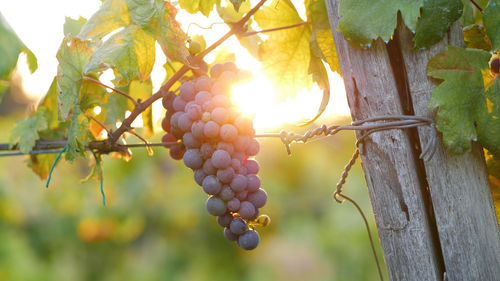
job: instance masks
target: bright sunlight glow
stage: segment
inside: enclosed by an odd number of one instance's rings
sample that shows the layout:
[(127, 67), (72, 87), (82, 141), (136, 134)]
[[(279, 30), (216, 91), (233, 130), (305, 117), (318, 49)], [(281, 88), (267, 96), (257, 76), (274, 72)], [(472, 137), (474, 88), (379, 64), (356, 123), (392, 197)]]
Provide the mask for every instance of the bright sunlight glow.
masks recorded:
[[(0, 1), (0, 9), (7, 20), (26, 45), (34, 52), (38, 59), (39, 68), (34, 74), (30, 74), (26, 64), (26, 59), (24, 55), (19, 57), (18, 71), (23, 79), (23, 87), (30, 97), (42, 97), (48, 89), (57, 69), (57, 62), (55, 55), (63, 37), (63, 24), (66, 16), (76, 19), (80, 16), (88, 18), (97, 10), (100, 4), (100, 0), (51, 0), (50, 18), (38, 11), (44, 10), (46, 5), (45, 1), (27, 0)], [(221, 45), (235, 54), (236, 62), (239, 68), (251, 71), (253, 75), (253, 80), (244, 84), (235, 85), (232, 91), (232, 100), (244, 115), (254, 118), (254, 125), (257, 131), (266, 131), (280, 129), (283, 125), (301, 123), (315, 116), (322, 99), (322, 90), (315, 86), (309, 90), (305, 89), (297, 93), (291, 93), (287, 96), (279, 95), (272, 84), (262, 72), (260, 63), (248, 53), (246, 49), (242, 48), (236, 38), (232, 37)], [(228, 26), (223, 24), (216, 24), (210, 29), (199, 28), (209, 26), (215, 22), (222, 22), (214, 10), (208, 18), (198, 13), (193, 15), (179, 9), (177, 19), (181, 24), (181, 28), (191, 36), (202, 34), (209, 45), (216, 41), (220, 36), (229, 30)], [(320, 120), (349, 114), (343, 84), (338, 74), (331, 72), (328, 68), (331, 90), (330, 102)], [(165, 77), (165, 57), (157, 44), (156, 59), (151, 77), (155, 92), (159, 89)], [(153, 104), (153, 116), (155, 125), (159, 126), (160, 121), (163, 117), (164, 111), (160, 101)], [(102, 74), (100, 79), (104, 84), (112, 86), (114, 75), (112, 70), (107, 70)], [(209, 64), (215, 59), (218, 49), (206, 56), (206, 60)], [(142, 126), (142, 120), (139, 116), (133, 126)], [(303, 2), (293, 0), (299, 8), (303, 6)], [(299, 14), (305, 19), (305, 11), (299, 9)], [(28, 18), (36, 25), (26, 24)], [(115, 94), (108, 90), (109, 95)], [(97, 107), (95, 113), (98, 114)]]

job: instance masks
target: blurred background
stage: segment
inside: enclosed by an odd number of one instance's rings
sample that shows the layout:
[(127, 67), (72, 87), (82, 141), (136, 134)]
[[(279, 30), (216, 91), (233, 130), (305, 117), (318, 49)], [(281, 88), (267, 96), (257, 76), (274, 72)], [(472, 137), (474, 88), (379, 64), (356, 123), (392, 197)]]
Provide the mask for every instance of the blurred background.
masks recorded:
[[(206, 195), (194, 181), (192, 172), (180, 162), (171, 159), (166, 149), (154, 148), (155, 156), (148, 156), (145, 149), (135, 149), (129, 162), (104, 156), (104, 186), (108, 205), (102, 206), (98, 181), (80, 182), (90, 172), (89, 163), (81, 159), (70, 163), (61, 160), (56, 168), (49, 188), (26, 165), (26, 156), (0, 157), (0, 280), (229, 280), (287, 280), (373, 280), (378, 277), (363, 220), (350, 203), (336, 204), (332, 198), (336, 183), (355, 149), (353, 132), (342, 132), (335, 136), (319, 138), (306, 144), (293, 144), (291, 157), (279, 139), (260, 139), (261, 150), (257, 158), (261, 167), (259, 174), (269, 198), (262, 211), (271, 217), (271, 225), (258, 229), (262, 240), (257, 249), (247, 252), (223, 238), (222, 229), (205, 210)], [(30, 75), (22, 54), (10, 85), (0, 105), (0, 143), (8, 143), (9, 133), (17, 121), (27, 116), (47, 90), (56, 72), (57, 63), (55, 55), (62, 38), (65, 17), (88, 17), (98, 9), (101, 1), (55, 0), (48, 2), (28, 0), (0, 2), (0, 11), (21, 39), (38, 56), (39, 70)], [(307, 128), (292, 125), (313, 116), (321, 99), (321, 91), (315, 87), (293, 97), (272, 97), (272, 89), (263, 90), (268, 95), (253, 98), (259, 102), (241, 110), (256, 117), (257, 132), (278, 132), (282, 129), (299, 133), (322, 124), (346, 124), (350, 122), (341, 80), (337, 74), (331, 73), (332, 99), (323, 117)], [(359, 203), (368, 216), (372, 231), (376, 231), (364, 179), (358, 163), (351, 173), (344, 188), (345, 192)], [(236, 62), (240, 67), (252, 70), (257, 79), (266, 79), (259, 76), (259, 64), (230, 40), (226, 46), (236, 53)], [(178, 18), (186, 31), (191, 21), (202, 25), (211, 20), (199, 15), (189, 15), (181, 11)], [(166, 76), (163, 68), (164, 58), (158, 57), (152, 76), (156, 88)], [(220, 34), (227, 27), (219, 25), (220, 30), (212, 30), (211, 34)], [(157, 107), (157, 122), (161, 117), (161, 102)], [(48, 155), (44, 160), (53, 162), (55, 155)], [(239, 97), (242, 106), (250, 102)], [(208, 43), (216, 39), (206, 35)], [(272, 87), (261, 80), (257, 84)], [(271, 116), (279, 116), (280, 120), (270, 120)], [(159, 133), (150, 141), (159, 141)], [(377, 238), (377, 252), (382, 260)]]

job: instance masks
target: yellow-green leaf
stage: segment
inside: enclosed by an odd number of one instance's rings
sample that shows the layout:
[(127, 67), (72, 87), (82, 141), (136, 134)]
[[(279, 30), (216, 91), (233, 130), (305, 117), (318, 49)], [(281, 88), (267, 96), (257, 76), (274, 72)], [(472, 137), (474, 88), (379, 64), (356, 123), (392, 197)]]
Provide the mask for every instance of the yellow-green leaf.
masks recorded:
[(67, 149), (65, 155), (65, 160), (71, 161), (75, 159), (79, 155), (83, 155), (85, 152), (85, 147), (88, 143), (89, 121), (87, 117), (83, 115), (79, 106), (75, 106), (73, 109), (72, 117), (68, 132), (67, 143)]
[[(148, 98), (152, 95), (153, 87), (150, 79), (144, 82), (135, 80), (130, 83), (129, 89), (129, 93), (133, 98), (144, 100)], [(145, 130), (147, 137), (151, 136), (154, 132), (153, 128), (152, 107), (148, 107), (142, 114), (143, 126)]]
[(208, 17), (209, 14), (211, 10), (212, 11), (214, 4), (218, 1), (216, 0), (179, 0), (179, 3), (180, 7), (188, 12), (193, 14), (199, 12)]
[(59, 62), (57, 79), (58, 105), (59, 120), (66, 120), (73, 105), (79, 101), (79, 96), (83, 71), (84, 67), (90, 59), (93, 49), (94, 48), (88, 46), (88, 43), (76, 38), (69, 39), (68, 37), (65, 37), (56, 56)]
[(30, 155), (28, 162), (28, 166), (33, 170), (33, 172), (37, 174), (41, 180), (46, 180), (48, 177), (50, 170), (51, 167), (54, 162), (57, 155), (55, 154), (39, 154), (37, 155)]
[(123, 0), (105, 0), (97, 12), (93, 16), (89, 18), (88, 22), (83, 26), (78, 36), (85, 39), (99, 39), (116, 29), (120, 27), (128, 25), (130, 22), (130, 17), (127, 5), (125, 3)]
[(42, 112), (38, 112), (29, 118), (19, 121), (13, 129), (12, 128), (10, 139), (10, 146), (12, 147), (17, 144), (19, 150), (23, 153), (28, 153), (35, 146), (36, 142), (39, 138), (39, 131), (47, 128), (48, 126), (46, 118)]
[(111, 37), (95, 50), (88, 64), (85, 66), (84, 73), (87, 74), (94, 72), (102, 71), (108, 68), (112, 68), (118, 75), (116, 79), (118, 85), (124, 85), (135, 79), (139, 79), (143, 81), (148, 79), (153, 67), (155, 59), (155, 39), (144, 32), (139, 26), (131, 25)]
[(86, 23), (87, 22), (86, 18), (80, 17), (77, 19), (73, 19), (69, 17), (65, 17), (65, 22), (63, 26), (64, 36), (68, 36), (68, 35), (73, 37), (77, 36), (80, 32), (82, 28)]
[[(312, 82), (308, 72), (310, 61), (310, 52), (309, 41), (311, 34), (310, 27), (306, 24), (293, 28), (285, 29), (268, 33), (269, 38), (265, 42), (260, 45), (259, 55), (263, 65), (263, 69), (271, 80), (275, 82), (278, 86), (289, 89), (291, 87), (295, 90), (311, 86)], [(292, 25), (303, 22), (292, 3), (288, 0), (280, 0), (277, 5), (265, 6), (255, 14), (255, 19), (262, 29), (266, 29)]]

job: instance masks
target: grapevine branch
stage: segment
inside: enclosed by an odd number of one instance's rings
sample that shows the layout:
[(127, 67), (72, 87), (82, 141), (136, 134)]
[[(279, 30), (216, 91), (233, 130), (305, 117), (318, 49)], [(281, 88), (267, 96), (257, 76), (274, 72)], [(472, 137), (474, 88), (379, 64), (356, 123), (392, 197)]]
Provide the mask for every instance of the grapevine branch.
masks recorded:
[(293, 28), (307, 24), (310, 24), (307, 22), (301, 22), (296, 24), (285, 26), (274, 28), (257, 31), (241, 33), (241, 34), (238, 35), (244, 37), (250, 36), (261, 33), (265, 33), (270, 32), (282, 30)]
[(471, 3), (482, 13), (483, 11), (481, 7), (479, 5), (475, 0), (470, 0)]
[[(160, 89), (160, 90), (148, 98), (144, 101), (138, 101), (130, 115), (124, 120), (119, 128), (112, 133), (108, 142), (115, 143), (122, 134), (128, 130), (132, 123), (137, 117), (140, 114), (154, 102), (162, 97), (174, 84), (178, 80), (191, 68), (187, 65), (183, 65)], [(249, 20), (252, 15), (256, 13), (261, 6), (266, 2), (266, 0), (262, 0), (254, 7), (239, 21), (233, 24), (231, 30), (229, 31), (214, 43), (193, 58), (201, 60), (206, 55), (217, 47), (234, 34), (241, 31), (245, 23)]]

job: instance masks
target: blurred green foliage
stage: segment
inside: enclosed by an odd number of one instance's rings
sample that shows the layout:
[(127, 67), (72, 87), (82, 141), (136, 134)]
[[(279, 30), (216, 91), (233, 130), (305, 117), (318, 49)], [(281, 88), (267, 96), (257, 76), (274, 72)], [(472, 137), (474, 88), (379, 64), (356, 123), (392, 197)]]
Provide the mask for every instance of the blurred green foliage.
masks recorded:
[[(88, 163), (61, 161), (56, 167), (49, 189), (26, 165), (25, 157), (0, 157), (0, 280), (75, 280), (145, 280), (215, 280), (219, 281), (286, 280), (374, 280), (377, 275), (366, 232), (361, 218), (352, 205), (334, 203), (331, 195), (342, 171), (354, 149), (354, 133), (346, 132), (333, 137), (321, 138), (306, 144), (293, 144), (290, 157), (278, 139), (261, 139), (261, 151), (257, 158), (261, 165), (260, 177), (269, 196), (268, 204), (261, 210), (272, 218), (269, 227), (258, 229), (261, 236), (261, 243), (257, 249), (247, 253), (223, 237), (221, 228), (205, 209), (206, 196), (193, 180), (191, 171), (180, 162), (171, 160), (166, 149), (156, 148), (154, 157), (148, 156), (145, 149), (135, 149), (132, 160), (128, 162), (104, 157), (104, 186), (107, 197), (107, 207), (102, 206), (98, 182), (79, 183), (89, 171)], [(357, 200), (369, 216), (372, 231), (376, 231), (360, 166), (356, 165), (345, 186), (345, 192)], [(0, 129), (5, 132), (11, 129), (14, 119), (1, 117)], [(0, 142), (6, 142), (4, 133), (0, 138)], [(377, 238), (377, 250), (381, 253)]]

